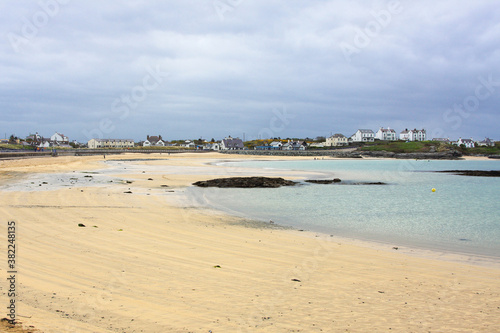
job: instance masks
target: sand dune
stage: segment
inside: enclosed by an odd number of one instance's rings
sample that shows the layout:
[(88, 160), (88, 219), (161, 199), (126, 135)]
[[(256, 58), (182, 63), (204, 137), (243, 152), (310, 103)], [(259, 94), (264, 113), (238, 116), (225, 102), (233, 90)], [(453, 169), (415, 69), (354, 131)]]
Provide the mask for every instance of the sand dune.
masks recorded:
[[(500, 331), (500, 269), (412, 257), (394, 251), (365, 248), (311, 233), (260, 227), (258, 223), (241, 225), (242, 220), (210, 210), (192, 207), (179, 201), (178, 191), (194, 181), (232, 172), (226, 168), (206, 165), (210, 160), (232, 158), (215, 154), (189, 154), (165, 156), (150, 155), (157, 160), (139, 162), (160, 167), (156, 172), (142, 173), (141, 168), (117, 170), (109, 179), (128, 179), (134, 183), (116, 182), (98, 186), (72, 186), (42, 191), (0, 191), (0, 238), (5, 245), (7, 220), (15, 220), (18, 227), (18, 320), (45, 332), (216, 332), (457, 332)], [(85, 177), (81, 172), (100, 170), (107, 166), (101, 157), (72, 157), (0, 162), (2, 175), (14, 175), (10, 182), (29, 173), (59, 173), (76, 171), (77, 177)], [(145, 155), (126, 155), (106, 159), (144, 158)], [(4, 286), (0, 303), (6, 305), (8, 301)]]

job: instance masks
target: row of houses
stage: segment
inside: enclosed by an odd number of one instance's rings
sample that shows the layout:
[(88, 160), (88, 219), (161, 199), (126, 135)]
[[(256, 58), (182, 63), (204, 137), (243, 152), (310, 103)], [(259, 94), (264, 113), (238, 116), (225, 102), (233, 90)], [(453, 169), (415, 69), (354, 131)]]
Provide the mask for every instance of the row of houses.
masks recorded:
[(491, 147), (495, 146), (495, 142), (489, 138), (485, 138), (484, 140), (478, 141), (473, 140), (473, 138), (468, 139), (462, 138), (460, 138), (456, 141), (452, 141), (448, 138), (434, 138), (433, 141), (436, 141), (444, 143), (451, 144), (458, 146), (462, 146), (466, 148), (483, 147)]
[(416, 129), (410, 130), (406, 129), (402, 131), (397, 136), (397, 132), (394, 129), (381, 127), (376, 133), (370, 129), (358, 129), (354, 134), (349, 137), (344, 136), (343, 134), (337, 133), (327, 138), (326, 139), (325, 146), (346, 146), (351, 143), (360, 142), (374, 142), (375, 140), (392, 141), (400, 140), (409, 141), (425, 141), (427, 138), (425, 129)]
[(308, 146), (306, 142), (304, 141), (297, 141), (289, 140), (285, 143), (278, 141), (274, 141), (272, 142), (268, 145), (261, 146), (257, 146), (253, 149), (258, 150), (290, 150), (288, 151), (295, 150), (306, 150)]

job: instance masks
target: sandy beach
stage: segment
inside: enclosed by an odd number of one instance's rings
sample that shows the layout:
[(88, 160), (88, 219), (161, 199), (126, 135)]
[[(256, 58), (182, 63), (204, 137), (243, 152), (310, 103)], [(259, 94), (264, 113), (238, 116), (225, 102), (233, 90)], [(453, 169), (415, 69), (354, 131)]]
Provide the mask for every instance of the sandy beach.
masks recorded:
[[(500, 269), (432, 258), (423, 258), (390, 249), (366, 247), (325, 235), (288, 229), (229, 216), (215, 210), (198, 207), (183, 196), (184, 188), (196, 181), (225, 176), (256, 175), (255, 171), (218, 165), (216, 161), (272, 158), (211, 153), (194, 154), (130, 154), (115, 156), (65, 157), (0, 161), (0, 215), (0, 239), (6, 254), (8, 220), (16, 222), (17, 250), (17, 318), (26, 330), (31, 326), (42, 332), (377, 332), (500, 332)], [(7, 281), (3, 278), (0, 301), (6, 315), (9, 302)], [(258, 175), (281, 176), (290, 179), (300, 177), (299, 173), (262, 170)], [(1, 268), (3, 277), (7, 276), (7, 254)]]

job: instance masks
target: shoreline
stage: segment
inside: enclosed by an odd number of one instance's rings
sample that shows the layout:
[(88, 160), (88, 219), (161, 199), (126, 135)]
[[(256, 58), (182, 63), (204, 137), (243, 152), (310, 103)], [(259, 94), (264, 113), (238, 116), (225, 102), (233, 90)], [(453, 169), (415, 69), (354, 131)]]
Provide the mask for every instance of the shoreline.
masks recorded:
[[(219, 154), (158, 157), (152, 154), (149, 159), (132, 164), (120, 161), (137, 157), (132, 154), (105, 161), (101, 158), (83, 157), (60, 160), (38, 160), (32, 163), (18, 162), (0, 163), (1, 172), (17, 171), (42, 175), (47, 172), (63, 183), (56, 175), (73, 173), (81, 181), (66, 187), (36, 191), (0, 191), (0, 211), (6, 219), (19, 221), (20, 277), (19, 320), (46, 333), (69, 331), (94, 332), (138, 331), (153, 332), (225, 332), (356, 331), (445, 331), (470, 330), (490, 332), (500, 329), (497, 306), (500, 302), (500, 269), (415, 257), (397, 251), (367, 248), (333, 237), (272, 226), (231, 216), (216, 210), (197, 207), (184, 199), (186, 186), (197, 180), (220, 175), (254, 173), (255, 170), (203, 165), (211, 160), (221, 158)], [(109, 180), (125, 180), (104, 186), (98, 184), (101, 178), (104, 183)], [(0, 238), (5, 240), (6, 231), (4, 222), (0, 229)], [(285, 177), (301, 177), (299, 172), (289, 171)], [(1, 294), (0, 303), (7, 304), (6, 294)], [(264, 170), (274, 174), (282, 171)]]
[(275, 227), (292, 232), (298, 236), (302, 236), (311, 238), (316, 237), (321, 237), (336, 242), (340, 242), (373, 250), (391, 252), (395, 252), (412, 257), (479, 266), (489, 268), (500, 269), (500, 256), (495, 256), (487, 254), (482, 254), (470, 252), (427, 244), (428, 245), (414, 243), (410, 244), (403, 244), (403, 242), (387, 240), (378, 240), (360, 237), (354, 237), (332, 234), (333, 233), (312, 228), (293, 226), (274, 222), (271, 224), (263, 219), (254, 218), (249, 214), (237, 212), (208, 201), (201, 203), (188, 194), (186, 199), (197, 202), (197, 208), (205, 209), (208, 213), (212, 210), (224, 214), (232, 218), (242, 219), (244, 221), (252, 221), (257, 225), (262, 225), (271, 228)]

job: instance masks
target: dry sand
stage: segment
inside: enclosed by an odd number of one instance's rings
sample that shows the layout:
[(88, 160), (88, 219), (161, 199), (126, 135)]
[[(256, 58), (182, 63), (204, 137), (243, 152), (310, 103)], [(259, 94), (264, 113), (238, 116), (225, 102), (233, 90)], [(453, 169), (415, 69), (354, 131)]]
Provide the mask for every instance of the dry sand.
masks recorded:
[[(22, 187), (12, 187), (0, 193), (0, 241), (6, 245), (7, 221), (17, 222), (18, 303), (17, 318), (26, 327), (31, 325), (44, 332), (230, 332), (500, 332), (500, 269), (413, 257), (391, 250), (379, 250), (344, 243), (322, 235), (270, 228), (267, 224), (251, 223), (210, 210), (193, 207), (181, 200), (183, 187), (195, 181), (221, 175), (244, 174), (250, 171), (204, 164), (210, 161), (245, 157), (214, 154), (187, 154), (167, 156), (157, 154), (115, 156), (81, 157), (49, 158), (0, 162), (0, 175), (10, 183), (34, 174), (53, 180), (50, 176), (68, 172), (80, 180), (71, 185), (57, 186), (33, 184), (27, 179)], [(86, 173), (102, 170), (106, 166), (123, 167), (110, 176), (99, 186), (85, 186), (82, 182), (101, 175)], [(165, 159), (140, 162), (150, 171), (142, 173), (140, 164), (133, 169), (127, 164), (109, 160), (132, 158)], [(3, 282), (0, 303), (5, 310), (9, 300)], [(0, 271), (7, 276), (5, 259)]]

